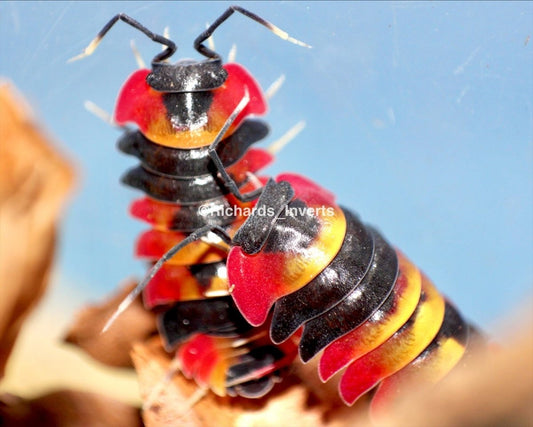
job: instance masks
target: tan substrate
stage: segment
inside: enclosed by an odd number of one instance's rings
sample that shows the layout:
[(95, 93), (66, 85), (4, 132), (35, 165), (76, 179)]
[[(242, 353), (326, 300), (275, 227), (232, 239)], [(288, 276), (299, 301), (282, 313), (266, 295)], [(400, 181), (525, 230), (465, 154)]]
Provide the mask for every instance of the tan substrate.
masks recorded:
[(79, 348), (62, 342), (65, 332), (72, 321), (74, 311), (73, 307), (78, 306), (87, 300), (83, 297), (71, 296), (67, 298), (61, 295), (64, 285), (49, 290), (49, 294), (29, 317), (23, 328), (7, 366), (5, 378), (0, 382), (0, 393), (5, 392), (16, 394), (23, 397), (31, 398), (49, 391), (59, 389), (73, 389), (101, 393), (135, 405), (140, 405), (139, 389), (136, 375), (132, 369), (111, 368), (94, 361)]
[(129, 402), (138, 402), (138, 387), (133, 373), (99, 366), (72, 346), (68, 347), (61, 343), (65, 327), (72, 317), (76, 307), (86, 298), (71, 292), (81, 284), (64, 282), (64, 286), (58, 287), (58, 280), (52, 280), (52, 286), (48, 289), (51, 266), (54, 261), (57, 225), (60, 221), (63, 208), (75, 180), (75, 168), (40, 125), (22, 97), (10, 83), (0, 78), (0, 392), (16, 394), (25, 397), (34, 397), (42, 393), (63, 388), (76, 388), (103, 392), (109, 395), (121, 396)]

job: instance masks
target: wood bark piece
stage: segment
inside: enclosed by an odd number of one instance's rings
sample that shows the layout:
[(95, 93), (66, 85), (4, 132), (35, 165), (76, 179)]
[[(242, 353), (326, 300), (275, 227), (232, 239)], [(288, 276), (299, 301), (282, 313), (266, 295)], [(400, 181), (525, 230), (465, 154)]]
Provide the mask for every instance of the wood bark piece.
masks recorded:
[[(454, 370), (441, 382), (429, 389), (420, 388), (415, 383), (407, 395), (386, 416), (372, 422), (368, 417), (367, 401), (363, 399), (351, 407), (336, 404), (338, 399), (330, 393), (334, 391), (317, 382), (312, 377), (314, 370), (312, 366), (297, 367), (272, 393), (260, 400), (249, 400), (238, 398), (221, 398), (209, 393), (191, 408), (188, 402), (197, 389), (196, 385), (179, 374), (157, 395), (152, 406), (143, 413), (144, 422), (149, 427), (183, 426), (187, 427), (236, 426), (325, 426), (336, 427), (359, 426), (425, 426), (454, 427), (460, 425), (478, 426), (495, 425), (533, 425), (533, 328), (529, 317), (516, 322), (524, 328), (519, 336), (500, 346), (481, 346), (470, 355), (466, 364)], [(142, 398), (146, 399), (168, 371), (170, 356), (163, 350), (159, 337), (136, 345), (132, 357), (139, 376)], [(319, 392), (312, 395), (310, 390)]]
[(135, 287), (136, 283), (130, 281), (115, 294), (101, 304), (87, 307), (80, 311), (74, 323), (67, 334), (65, 341), (77, 345), (85, 351), (95, 359), (109, 366), (126, 367), (132, 367), (130, 353), (134, 342), (147, 340), (151, 336), (157, 333), (155, 319), (155, 315), (151, 312), (144, 309), (141, 298), (137, 298), (116, 320), (108, 330), (102, 334), (102, 328), (123, 299)]
[[(0, 379), (3, 375), (5, 366), (23, 322), (40, 299), (46, 288), (55, 247), (56, 228), (62, 205), (73, 181), (73, 170), (66, 160), (53, 148), (49, 140), (36, 125), (25, 103), (10, 84), (0, 81)], [(27, 400), (8, 393), (0, 395), (0, 426), (8, 427), (52, 426), (56, 427), (115, 426), (141, 427), (142, 423), (138, 409), (97, 394), (67, 390), (62, 390)]]
[(4, 427), (86, 427), (90, 426), (107, 427), (125, 426), (130, 427), (142, 427), (142, 421), (138, 409), (112, 399), (92, 393), (63, 390), (48, 394), (29, 400), (6, 394), (0, 396), (0, 424)]
[(452, 371), (450, 375), (430, 390), (414, 388), (412, 393), (399, 405), (389, 419), (384, 419), (380, 425), (388, 426), (407, 425), (415, 427), (433, 426), (438, 427), (473, 426), (533, 426), (533, 314), (531, 310), (533, 301), (528, 302), (529, 315), (516, 321), (516, 325), (506, 331), (520, 331), (515, 337), (507, 337), (507, 341), (496, 346), (480, 349), (472, 355), (467, 364)]
[[(360, 414), (352, 408), (342, 408), (318, 401), (295, 375), (290, 375), (274, 388), (272, 392), (262, 399), (251, 399), (224, 397), (218, 397), (209, 391), (204, 397), (191, 407), (190, 398), (197, 392), (198, 388), (194, 381), (185, 379), (181, 374), (177, 374), (171, 382), (163, 388), (154, 400), (153, 404), (143, 412), (143, 418), (147, 427), (168, 427), (172, 426), (193, 427), (218, 426), (216, 427), (243, 426), (249, 427), (256, 426), (280, 426), (317, 427), (325, 425), (332, 426), (347, 426)], [(164, 350), (158, 337), (146, 342), (135, 345), (132, 357), (139, 376), (142, 398), (146, 399), (165, 376), (171, 360), (169, 356)]]
[(5, 366), (23, 322), (45, 291), (54, 254), (57, 220), (67, 194), (73, 183), (73, 170), (66, 160), (52, 148), (49, 140), (37, 126), (22, 98), (8, 82), (0, 82), (0, 284), (0, 379), (4, 374)]

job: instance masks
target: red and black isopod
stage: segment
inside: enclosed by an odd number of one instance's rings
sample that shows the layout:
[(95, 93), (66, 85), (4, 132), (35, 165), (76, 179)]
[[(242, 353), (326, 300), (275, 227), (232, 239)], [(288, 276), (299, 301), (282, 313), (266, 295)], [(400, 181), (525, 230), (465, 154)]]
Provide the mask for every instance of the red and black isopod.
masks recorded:
[[(160, 309), (160, 331), (169, 350), (177, 348), (182, 372), (219, 394), (236, 393), (252, 397), (264, 395), (272, 386), (279, 369), (288, 364), (296, 353), (292, 338), (297, 336), (300, 355), (304, 363), (320, 353), (319, 376), (325, 381), (342, 370), (339, 392), (348, 405), (377, 386), (372, 405), (379, 406), (409, 378), (437, 381), (459, 362), (465, 351), (472, 329), (440, 294), (426, 276), (374, 229), (362, 223), (355, 214), (337, 205), (332, 194), (305, 178), (287, 173), (258, 188), (248, 178), (271, 160), (266, 152), (248, 147), (267, 134), (264, 123), (246, 117), (263, 113), (266, 107), (259, 86), (239, 64), (222, 64), (221, 57), (202, 43), (236, 10), (287, 38), (280, 30), (243, 8), (231, 7), (193, 43), (197, 51), (208, 58), (202, 61), (179, 61), (173, 65), (163, 62), (177, 50), (173, 42), (152, 32), (125, 15), (115, 15), (85, 52), (91, 53), (105, 33), (120, 18), (167, 48), (153, 59), (152, 70), (139, 70), (127, 81), (119, 97), (115, 115), (117, 123), (135, 122), (140, 130), (125, 133), (118, 148), (141, 159), (141, 166), (128, 172), (123, 181), (145, 192), (149, 197), (133, 203), (132, 214), (154, 226), (140, 238), (136, 253), (155, 263), (146, 278), (122, 304), (122, 309), (144, 290), (146, 306)], [(248, 218), (215, 214), (225, 206), (254, 206), (255, 210)], [(215, 233), (226, 247), (209, 239)]]
[[(176, 51), (175, 44), (164, 37), (153, 33), (127, 15), (117, 15), (110, 20), (80, 57), (92, 53), (102, 38), (119, 19), (126, 22), (167, 48), (152, 60), (152, 70), (142, 69), (132, 74), (125, 83), (118, 97), (114, 118), (116, 124), (136, 123), (138, 130), (127, 130), (117, 143), (120, 150), (139, 159), (141, 164), (122, 176), (125, 184), (143, 191), (147, 196), (132, 203), (130, 211), (133, 216), (150, 224), (152, 228), (139, 236), (135, 250), (136, 255), (153, 262), (195, 230), (207, 225), (220, 227), (232, 235), (246, 219), (234, 207), (242, 209), (252, 206), (246, 201), (256, 199), (261, 182), (254, 174), (270, 163), (274, 157), (267, 151), (250, 147), (269, 133), (268, 125), (252, 116), (264, 115), (267, 107), (261, 88), (245, 68), (235, 63), (223, 64), (219, 55), (201, 44), (234, 12), (238, 11), (283, 36), (283, 32), (245, 9), (232, 7), (219, 17), (195, 42), (195, 48), (209, 59), (202, 61), (182, 60), (173, 65), (164, 61)], [(289, 364), (298, 352), (292, 342), (275, 346), (270, 339), (266, 328), (253, 328), (238, 311), (228, 291), (226, 260), (228, 249), (224, 243), (211, 240), (196, 242), (166, 264), (143, 291), (146, 308), (157, 310), (159, 327), (166, 349), (176, 352), (181, 371), (220, 395), (237, 394), (248, 397), (258, 397), (267, 393), (278, 379), (280, 370)]]

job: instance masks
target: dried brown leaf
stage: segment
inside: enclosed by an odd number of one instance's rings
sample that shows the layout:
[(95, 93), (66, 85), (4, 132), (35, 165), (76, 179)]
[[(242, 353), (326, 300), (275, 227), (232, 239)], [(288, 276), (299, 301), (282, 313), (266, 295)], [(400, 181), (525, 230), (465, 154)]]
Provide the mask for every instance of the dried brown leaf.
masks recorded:
[[(327, 403), (321, 403), (309, 391), (295, 375), (290, 375), (274, 388), (273, 392), (261, 399), (251, 399), (224, 397), (218, 397), (209, 392), (191, 408), (190, 399), (199, 389), (193, 381), (185, 379), (181, 374), (177, 374), (171, 383), (164, 387), (154, 401), (151, 407), (143, 412), (144, 423), (149, 427), (163, 427), (176, 426), (189, 427), (270, 426), (293, 425), (301, 427), (340, 426), (352, 425), (359, 414), (358, 409), (341, 407)], [(170, 355), (164, 351), (159, 338), (155, 338), (150, 341), (135, 345), (132, 356), (139, 378), (142, 396), (145, 400), (164, 377), (169, 368)]]
[[(484, 345), (473, 351), (464, 365), (451, 372), (446, 379), (431, 389), (419, 389), (414, 384), (411, 391), (388, 416), (376, 421), (381, 426), (440, 426), (444, 427), (500, 425), (518, 426), (533, 425), (533, 332), (530, 318), (516, 321), (522, 328), (520, 335), (496, 348)], [(191, 427), (230, 426), (277, 426), (281, 425), (316, 426), (362, 426), (373, 425), (368, 418), (365, 400), (350, 408), (336, 404), (337, 398), (333, 395), (334, 389), (315, 381), (316, 372), (313, 365), (296, 367), (297, 377), (293, 375), (286, 379), (275, 392), (260, 400), (250, 400), (235, 398), (220, 398), (209, 393), (191, 408), (188, 401), (197, 390), (196, 384), (179, 375), (157, 396), (152, 407), (142, 415), (148, 427), (164, 427), (178, 425)], [(146, 343), (136, 345), (132, 356), (139, 375), (143, 399), (147, 398), (167, 372), (171, 357), (163, 350), (159, 338)], [(317, 392), (311, 396), (309, 389)]]
[(105, 333), (101, 333), (103, 326), (127, 294), (132, 290), (136, 283), (130, 282), (123, 287), (120, 291), (101, 304), (87, 307), (78, 313), (76, 320), (67, 335), (64, 341), (77, 345), (98, 361), (111, 366), (126, 367), (132, 366), (130, 355), (133, 343), (139, 341), (144, 341), (156, 332), (155, 316), (150, 311), (145, 310), (140, 298), (136, 299), (117, 319)]
[(85, 427), (89, 426), (98, 427), (142, 427), (139, 409), (103, 396), (92, 393), (63, 390), (41, 396), (32, 400), (28, 400), (12, 395), (0, 395), (0, 424), (4, 427)]
[(0, 290), (0, 379), (3, 375), (5, 366), (23, 322), (31, 310), (40, 299), (46, 287), (51, 263), (53, 259), (56, 233), (56, 222), (67, 193), (72, 186), (73, 170), (64, 158), (57, 153), (41, 130), (36, 126), (25, 103), (12, 86), (4, 82), (0, 86), (0, 281), (1, 285)]
[(440, 383), (430, 390), (414, 390), (399, 406), (389, 419), (382, 420), (383, 425), (397, 426), (397, 425), (449, 427), (464, 426), (533, 426), (533, 328), (530, 315), (516, 322), (523, 328), (518, 335), (497, 347), (478, 349), (464, 366), (454, 370)]

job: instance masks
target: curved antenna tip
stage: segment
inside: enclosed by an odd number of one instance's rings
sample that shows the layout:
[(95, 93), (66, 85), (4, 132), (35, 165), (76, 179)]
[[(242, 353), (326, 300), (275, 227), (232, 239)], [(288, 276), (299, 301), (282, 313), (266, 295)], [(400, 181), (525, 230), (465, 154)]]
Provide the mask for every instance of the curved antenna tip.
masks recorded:
[(84, 58), (91, 55), (94, 52), (101, 40), (101, 37), (96, 37), (96, 38), (92, 40), (88, 46), (79, 54), (67, 60), (67, 64)]
[(107, 321), (102, 329), (100, 334), (106, 333), (116, 320), (133, 302), (142, 291), (144, 289), (143, 282), (140, 283), (125, 297), (111, 316)]
[(292, 37), (286, 32), (282, 30), (278, 27), (270, 23), (268, 23), (268, 28), (276, 35), (284, 40), (285, 40), (299, 46), (308, 48), (312, 48), (312, 46), (304, 42)]

